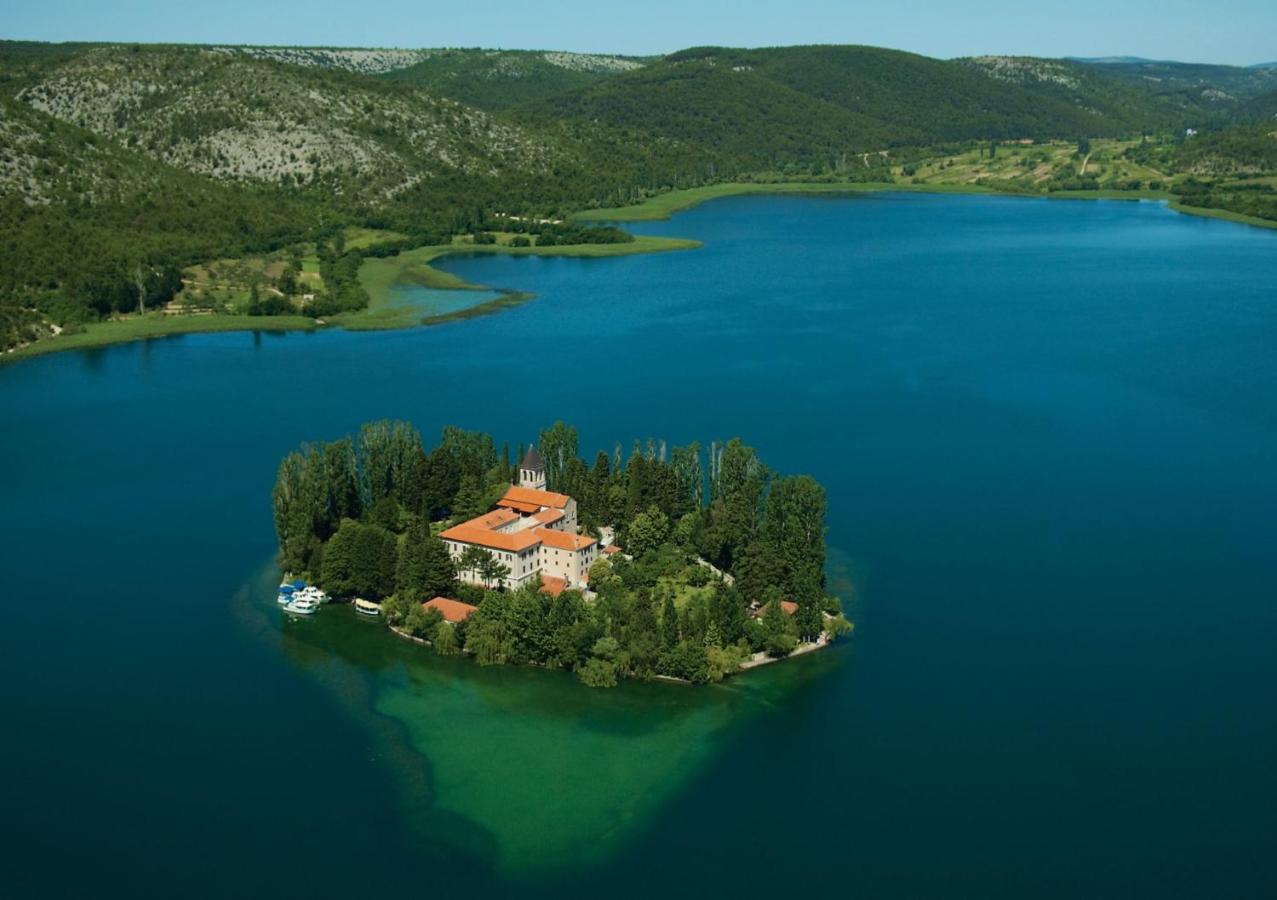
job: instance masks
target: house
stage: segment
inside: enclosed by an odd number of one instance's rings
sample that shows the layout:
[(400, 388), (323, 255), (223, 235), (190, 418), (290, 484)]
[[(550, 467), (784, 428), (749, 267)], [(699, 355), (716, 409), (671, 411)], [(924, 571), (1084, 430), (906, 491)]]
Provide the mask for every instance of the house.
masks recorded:
[[(779, 604), (781, 611), (785, 614), (792, 617), (797, 614), (799, 607), (796, 602), (788, 600), (780, 600)], [(755, 618), (761, 618), (766, 615), (768, 604), (757, 602), (751, 605), (751, 615)]]
[[(527, 584), (544, 584), (547, 578), (561, 580), (566, 588), (584, 587), (590, 565), (597, 559), (598, 543), (595, 538), (578, 534), (576, 501), (567, 495), (547, 491), (544, 461), (534, 447), (530, 447), (519, 467), (518, 484), (512, 485), (498, 501), (494, 510), (445, 530), (440, 535), (454, 561), (458, 561), (469, 547), (481, 548), (508, 570), (500, 585), (515, 590)], [(479, 572), (471, 569), (458, 572), (461, 580), (474, 584), (485, 584)]]
[(422, 603), (423, 607), (426, 610), (434, 609), (440, 612), (444, 620), (455, 625), (465, 621), (478, 607), (450, 598), (438, 596)]

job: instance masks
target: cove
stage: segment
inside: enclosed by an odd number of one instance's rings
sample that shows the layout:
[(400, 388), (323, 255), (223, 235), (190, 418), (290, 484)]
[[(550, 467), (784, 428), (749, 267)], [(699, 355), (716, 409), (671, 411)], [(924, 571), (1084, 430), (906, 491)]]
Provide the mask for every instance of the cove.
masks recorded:
[[(1059, 202), (984, 196), (878, 194), (860, 197), (745, 197), (717, 200), (637, 231), (693, 237), (705, 246), (685, 253), (603, 259), (466, 257), (435, 263), (463, 280), (537, 295), (497, 315), (406, 331), (195, 335), (36, 358), (0, 369), (4, 494), (0, 708), (5, 720), (1, 883), (7, 895), (313, 893), (464, 891), (472, 895), (767, 895), (794, 888), (875, 896), (1266, 896), (1277, 888), (1270, 847), (1277, 825), (1273, 521), (1277, 521), (1277, 300), (1272, 285), (1277, 233), (1178, 215), (1157, 203)], [(380, 416), (490, 430), (516, 444), (559, 417), (581, 428), (583, 451), (650, 436), (676, 443), (740, 434), (785, 472), (810, 472), (829, 488), (832, 571), (858, 630), (848, 644), (701, 692), (637, 684), (599, 695), (554, 672), (479, 669), (463, 660), (440, 660), (332, 608), (294, 629), (272, 607), (270, 488), (278, 458), (304, 439), (336, 437)]]

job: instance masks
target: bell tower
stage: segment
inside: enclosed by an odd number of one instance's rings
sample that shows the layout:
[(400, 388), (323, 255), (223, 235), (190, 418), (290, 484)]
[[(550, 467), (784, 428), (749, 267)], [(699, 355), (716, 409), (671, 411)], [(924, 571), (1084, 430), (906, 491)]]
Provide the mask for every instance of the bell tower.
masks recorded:
[(519, 467), (518, 483), (520, 487), (544, 491), (546, 486), (545, 464), (534, 445), (530, 445)]

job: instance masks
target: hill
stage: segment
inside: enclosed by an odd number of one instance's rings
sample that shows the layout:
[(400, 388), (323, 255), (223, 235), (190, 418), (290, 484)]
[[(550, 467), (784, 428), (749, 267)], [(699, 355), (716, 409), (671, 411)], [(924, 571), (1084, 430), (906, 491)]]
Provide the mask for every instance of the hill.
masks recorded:
[(644, 65), (641, 60), (616, 56), (538, 51), (472, 50), (437, 50), (424, 52), (422, 58), (409, 66), (385, 72), (385, 79), (418, 87), (481, 109), (496, 111), (588, 86), (622, 72), (631, 71)]
[(547, 169), (557, 156), (542, 140), (458, 103), (399, 86), (337, 70), (281, 64), (236, 51), (159, 47), (109, 47), (90, 49), (49, 70), (38, 82), (22, 89), (17, 96), (30, 106), (175, 166), (217, 178), (318, 186), (337, 195), (359, 193), (365, 199), (391, 197), (422, 180), (442, 174), (495, 174), (507, 169)]
[(1104, 78), (1142, 91), (1166, 108), (1178, 109), (1197, 118), (1189, 124), (1199, 125), (1225, 121), (1246, 101), (1267, 91), (1277, 90), (1277, 69), (1142, 60), (1134, 61), (1089, 63), (1086, 67)]
[(1267, 125), (1236, 128), (1213, 133), (1200, 134), (1182, 145), (1177, 160), (1180, 170), (1194, 176), (1233, 177), (1277, 176), (1277, 123)]
[(4, 264), (0, 269), (0, 349), (37, 337), (53, 324), (68, 326), (117, 311), (138, 308), (140, 280), (147, 308), (173, 295), (178, 266), (229, 253), (244, 253), (301, 239), (318, 219), (318, 210), (301, 196), (277, 186), (224, 183), (170, 166), (0, 95), (0, 219)]
[(517, 108), (524, 120), (571, 119), (633, 129), (654, 139), (695, 144), (723, 157), (716, 161), (727, 170), (790, 164), (830, 166), (830, 161), (901, 145), (968, 140), (1120, 134), (1151, 122), (1143, 96), (1077, 70), (1063, 86), (1047, 79), (1008, 77), (1006, 67), (986, 61), (941, 61), (903, 52), (866, 47), (816, 46), (749, 50), (697, 48), (673, 54), (639, 69)]

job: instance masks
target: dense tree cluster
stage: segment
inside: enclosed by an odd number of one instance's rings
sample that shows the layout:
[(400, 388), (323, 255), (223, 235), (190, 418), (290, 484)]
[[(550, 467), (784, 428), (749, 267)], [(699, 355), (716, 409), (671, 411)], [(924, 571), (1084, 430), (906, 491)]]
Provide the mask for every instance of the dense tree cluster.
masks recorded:
[[(435, 528), (485, 512), (516, 477), (508, 443), (498, 450), (491, 436), (447, 426), (437, 446), (427, 451), (414, 427), (398, 421), (365, 424), (357, 437), (306, 446), (282, 460), (272, 497), (283, 567), (311, 575), (335, 596), (381, 599), (389, 623), (434, 643), (439, 652), (470, 652), (481, 664), (528, 663), (574, 670), (588, 684), (609, 685), (621, 677), (671, 676), (698, 682), (723, 678), (754, 653), (786, 656), (800, 643), (849, 628), (824, 584), (826, 499), (822, 487), (809, 476), (777, 476), (740, 440), (668, 449), (663, 442), (636, 443), (627, 459), (601, 451), (589, 467), (577, 454), (577, 430), (560, 422), (541, 431), (538, 443), (547, 468), (548, 488), (577, 498), (579, 519), (586, 531), (612, 525), (626, 553), (596, 562), (590, 573), (590, 597), (570, 589), (553, 598), (533, 585), (512, 593), (497, 588), (506, 572), (488, 553), (472, 548), (475, 558), (454, 565)], [(454, 626), (422, 608), (422, 601), (436, 595), (454, 596), (479, 606), (470, 620)], [(477, 571), (489, 589), (457, 583), (456, 569)]]

